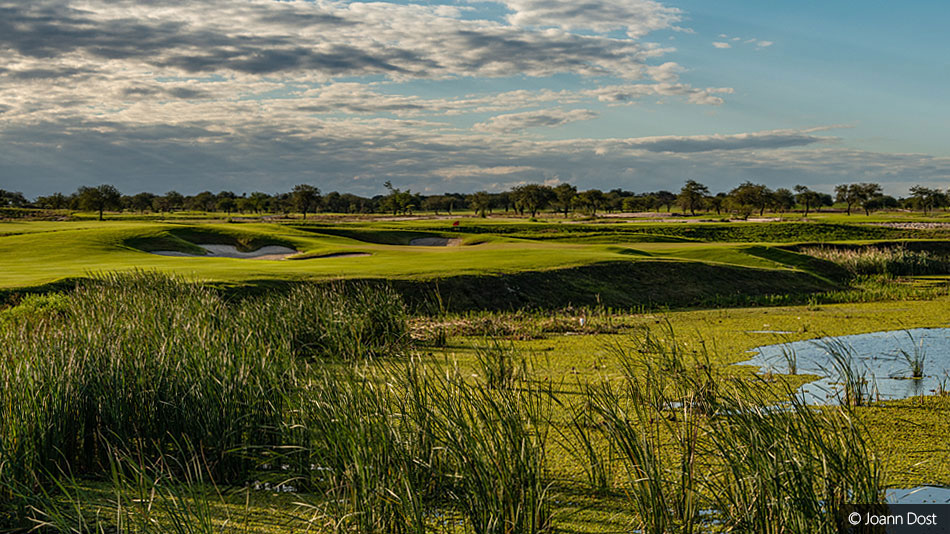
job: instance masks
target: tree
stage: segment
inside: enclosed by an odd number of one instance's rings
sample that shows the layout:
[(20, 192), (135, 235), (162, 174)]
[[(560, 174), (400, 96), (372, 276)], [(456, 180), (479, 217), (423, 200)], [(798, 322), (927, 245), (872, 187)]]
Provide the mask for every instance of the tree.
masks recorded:
[(386, 181), (383, 186), (388, 190), (389, 194), (382, 199), (381, 208), (387, 211), (392, 211), (394, 216), (400, 213), (411, 213), (412, 209), (412, 202), (413, 198), (410, 190), (404, 191), (394, 187), (390, 181)]
[(854, 186), (856, 184), (840, 184), (835, 186), (835, 201), (845, 203), (847, 207), (845, 212), (850, 216), (852, 207), (858, 202), (858, 200)]
[(796, 185), (794, 189), (796, 193), (795, 198), (798, 204), (803, 205), (803, 216), (807, 218), (810, 208), (815, 207), (819, 209), (822, 203), (821, 193), (814, 191), (803, 185)]
[(597, 210), (606, 205), (607, 199), (603, 192), (597, 189), (592, 189), (580, 193), (576, 196), (575, 201), (582, 211), (592, 216), (596, 216)]
[(219, 211), (224, 211), (229, 217), (233, 211), (237, 209), (237, 195), (230, 191), (222, 191), (217, 194), (216, 209)]
[(770, 205), (773, 195), (772, 191), (764, 185), (760, 184), (755, 184), (747, 181), (730, 191), (728, 201), (731, 209), (744, 218), (748, 218), (754, 209), (759, 209), (760, 216), (764, 214), (764, 210)]
[(563, 212), (565, 218), (567, 217), (577, 194), (577, 188), (574, 186), (567, 183), (563, 183), (553, 188), (555, 196), (554, 202), (555, 206), (558, 210)]
[(421, 208), (426, 211), (432, 211), (438, 216), (440, 211), (447, 211), (450, 216), (451, 214), (451, 197), (440, 195), (434, 195), (425, 197), (421, 204)]
[(146, 192), (142, 192), (134, 195), (129, 198), (129, 207), (132, 209), (141, 213), (151, 209), (156, 195)]
[(796, 202), (794, 194), (787, 188), (779, 188), (774, 191), (771, 201), (773, 209), (781, 214), (794, 208)]
[(630, 196), (623, 199), (621, 208), (625, 212), (635, 212), (642, 211), (643, 207), (643, 201), (642, 197)]
[(859, 194), (858, 192), (860, 206), (864, 209), (866, 215), (869, 215), (871, 210), (886, 207), (889, 202), (885, 200), (881, 186), (875, 183), (858, 183)]
[(922, 210), (925, 215), (935, 207), (941, 207), (946, 202), (946, 197), (940, 189), (932, 189), (918, 185), (914, 185), (910, 190), (912, 200), (915, 207)]
[(120, 206), (121, 194), (114, 186), (105, 184), (95, 187), (81, 187), (77, 192), (80, 210), (98, 212), (98, 217), (101, 222), (103, 219), (103, 211), (110, 209), (118, 209)]
[(346, 213), (349, 209), (349, 204), (339, 192), (333, 191), (323, 196), (321, 200), (323, 209), (324, 212), (333, 213)]
[(505, 192), (497, 193), (496, 199), (499, 206), (504, 208), (506, 215), (513, 207), (514, 201), (511, 192)]
[(161, 211), (173, 211), (176, 209), (181, 209), (184, 207), (184, 203), (185, 199), (183, 195), (174, 190), (167, 192), (164, 196), (164, 204), (166, 205), (166, 209)]
[(606, 201), (605, 202), (604, 208), (609, 214), (615, 211), (620, 212), (623, 208), (623, 202), (626, 196), (624, 191), (616, 187), (605, 194)]
[(308, 212), (315, 212), (319, 206), (321, 198), (319, 189), (313, 186), (306, 184), (295, 185), (292, 191), (292, 202), (294, 209), (302, 214), (305, 220)]
[(43, 209), (54, 209), (52, 210), (66, 209), (69, 204), (69, 199), (61, 193), (57, 192), (47, 196), (41, 196), (36, 199), (36, 204)]
[(878, 197), (883, 196), (881, 186), (875, 183), (855, 183), (851, 184), (840, 184), (835, 187), (836, 201), (845, 203), (847, 207), (847, 214), (850, 215), (852, 208), (856, 205), (862, 206), (867, 216), (874, 205), (873, 201)]
[(675, 203), (677, 199), (677, 195), (665, 190), (661, 190), (653, 194), (655, 198), (657, 212), (661, 206), (665, 206), (668, 214), (670, 212), (672, 207)]
[(267, 193), (259, 192), (252, 192), (247, 199), (247, 206), (250, 211), (261, 214), (267, 209), (271, 197)]
[(721, 215), (721, 211), (725, 206), (727, 198), (726, 193), (720, 192), (713, 196), (706, 197), (706, 202), (708, 206), (716, 211), (717, 215)]
[(185, 204), (188, 209), (194, 211), (213, 212), (216, 206), (216, 197), (211, 191), (203, 191), (185, 200)]
[(899, 206), (899, 202), (894, 197), (887, 195), (877, 195), (872, 197), (862, 204), (862, 206), (865, 210), (867, 215), (874, 210), (895, 208)]
[(696, 209), (701, 209), (705, 198), (709, 193), (708, 187), (694, 180), (688, 179), (682, 188), (677, 198), (677, 203), (684, 212), (689, 211), (691, 215), (695, 215)]
[(526, 209), (530, 214), (533, 219), (540, 210), (545, 208), (555, 197), (555, 193), (551, 187), (538, 184), (524, 184), (513, 189), (512, 193), (515, 199), (515, 205), (522, 215)]
[(0, 188), (0, 207), (25, 207), (28, 203), (24, 195), (20, 192), (6, 191)]
[(491, 200), (491, 196), (486, 191), (479, 191), (469, 196), (468, 201), (471, 208), (482, 218), (486, 217), (486, 211), (490, 208)]

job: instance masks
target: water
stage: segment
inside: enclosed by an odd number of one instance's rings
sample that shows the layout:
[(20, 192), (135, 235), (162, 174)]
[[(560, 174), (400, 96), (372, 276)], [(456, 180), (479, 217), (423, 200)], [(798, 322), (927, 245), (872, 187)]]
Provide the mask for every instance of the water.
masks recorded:
[(886, 501), (891, 504), (945, 504), (950, 503), (950, 488), (946, 487), (928, 486), (921, 486), (913, 488), (895, 488), (886, 490)]
[[(799, 388), (805, 401), (812, 404), (836, 404), (841, 395), (834, 363), (828, 350), (830, 344), (839, 344), (850, 349), (853, 355), (853, 368), (868, 381), (868, 389), (873, 399), (890, 400), (935, 393), (943, 388), (950, 388), (950, 328), (917, 329), (889, 331), (834, 337), (764, 346), (754, 349), (755, 357), (740, 364), (758, 366), (764, 372), (789, 373), (789, 365), (783, 351), (796, 356), (798, 374), (817, 375), (823, 377)], [(923, 378), (911, 379), (911, 367), (901, 352), (913, 357), (916, 353), (924, 357)]]

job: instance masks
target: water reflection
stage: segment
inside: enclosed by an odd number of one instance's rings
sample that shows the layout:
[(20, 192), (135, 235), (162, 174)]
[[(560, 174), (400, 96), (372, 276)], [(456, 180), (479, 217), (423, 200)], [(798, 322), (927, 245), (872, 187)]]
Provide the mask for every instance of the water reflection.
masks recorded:
[[(754, 349), (755, 357), (741, 364), (758, 366), (763, 372), (809, 374), (824, 377), (799, 388), (805, 400), (811, 404), (834, 404), (842, 395), (841, 374), (832, 355), (836, 351), (847, 350), (853, 372), (866, 381), (867, 391), (873, 399), (891, 400), (947, 391), (950, 387), (950, 328), (918, 329), (889, 331), (833, 337), (763, 346)], [(917, 373), (919, 378), (912, 378)]]

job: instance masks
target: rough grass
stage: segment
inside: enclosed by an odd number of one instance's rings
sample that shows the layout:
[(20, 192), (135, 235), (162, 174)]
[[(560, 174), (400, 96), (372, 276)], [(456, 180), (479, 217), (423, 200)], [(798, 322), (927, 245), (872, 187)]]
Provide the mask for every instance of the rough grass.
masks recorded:
[(920, 276), (950, 274), (950, 256), (923, 250), (910, 250), (904, 246), (882, 247), (869, 246), (858, 248), (813, 247), (802, 249), (803, 253), (835, 263), (855, 275)]
[[(475, 532), (547, 532), (613, 516), (611, 528), (700, 531), (700, 511), (713, 506), (729, 524), (761, 526), (778, 516), (785, 532), (823, 532), (835, 519), (819, 505), (846, 492), (874, 502), (880, 489), (863, 433), (851, 412), (817, 413), (799, 406), (793, 417), (755, 407), (772, 402), (785, 386), (778, 381), (737, 391), (734, 379), (749, 374), (720, 365), (736, 359), (736, 338), (752, 344), (758, 334), (738, 335), (730, 329), (751, 327), (763, 314), (750, 310), (736, 317), (708, 311), (691, 318), (625, 317), (625, 337), (575, 336), (500, 344), (465, 357), (378, 358), (401, 353), (401, 336), (384, 327), (387, 317), (402, 325), (399, 311), (379, 315), (396, 299), (366, 288), (366, 294), (315, 292), (227, 302), (205, 287), (149, 275), (106, 278), (69, 296), (64, 320), (52, 314), (48, 328), (7, 330), (2, 361), (7, 367), (0, 391), (3, 467), (0, 476), (6, 521), (19, 526), (32, 517), (55, 531), (113, 526), (120, 517), (129, 532), (149, 532), (177, 524), (186, 532), (221, 532), (260, 522), (247, 516), (262, 500), (249, 494), (249, 487), (295, 487), (297, 506), (275, 497), (274, 522), (283, 531), (419, 532), (456, 526)], [(581, 462), (569, 452), (580, 434), (591, 443), (582, 456), (613, 475), (586, 476), (574, 470)], [(849, 310), (824, 311), (781, 310), (776, 322), (798, 321), (800, 325)], [(744, 443), (757, 462), (744, 462), (720, 450), (723, 443)], [(726, 346), (691, 329), (700, 324), (717, 325)], [(325, 332), (355, 340), (330, 346), (315, 341)], [(530, 346), (553, 342), (550, 362)], [(745, 480), (775, 481), (749, 487)], [(445, 351), (459, 351), (454, 337)], [(857, 325), (834, 318), (835, 326)], [(782, 444), (768, 436), (785, 435)]]

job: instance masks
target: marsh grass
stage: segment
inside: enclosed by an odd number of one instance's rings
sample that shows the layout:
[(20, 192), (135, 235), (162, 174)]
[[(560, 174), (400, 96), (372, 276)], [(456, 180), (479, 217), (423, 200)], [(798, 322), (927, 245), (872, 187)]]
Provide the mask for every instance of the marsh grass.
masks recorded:
[[(789, 401), (777, 404), (773, 384), (746, 384), (723, 374), (703, 343), (688, 345), (677, 337), (669, 321), (633, 332), (628, 343), (615, 346), (621, 373), (580, 385), (569, 400), (551, 380), (541, 380), (508, 340), (486, 339), (474, 369), (418, 358), (407, 348), (405, 310), (387, 290), (301, 287), (288, 295), (229, 301), (202, 285), (147, 273), (128, 276), (105, 275), (70, 295), (61, 315), (5, 330), (0, 337), (0, 520), (6, 526), (64, 532), (152, 532), (205, 533), (240, 530), (239, 510), (227, 505), (220, 487), (247, 488), (256, 481), (297, 490), (298, 517), (316, 532), (371, 534), (457, 531), (478, 534), (541, 534), (557, 529), (558, 511), (551, 497), (553, 484), (575, 484), (556, 477), (549, 452), (553, 437), (581, 466), (590, 491), (624, 500), (641, 533), (701, 532), (720, 528), (740, 532), (833, 532), (845, 502), (880, 502), (880, 473), (862, 429), (854, 423), (849, 402), (836, 409), (807, 407), (786, 390)], [(90, 497), (82, 485), (92, 478), (112, 489), (109, 498)]]
[(789, 400), (778, 407), (769, 404), (754, 390), (742, 388), (740, 394), (726, 397), (721, 407), (721, 416), (710, 419), (708, 447), (721, 464), (721, 474), (706, 481), (718, 518), (733, 531), (771, 533), (839, 532), (849, 503), (880, 504), (883, 498), (880, 463), (872, 453), (866, 435), (847, 406), (819, 409), (807, 406), (800, 398), (789, 392)]
[(163, 457), (147, 460), (139, 453), (110, 448), (108, 470), (103, 481), (93, 490), (82, 480), (65, 473), (48, 477), (52, 483), (36, 492), (25, 488), (22, 497), (26, 507), (26, 516), (33, 529), (41, 532), (143, 534), (151, 533), (204, 534), (247, 531), (249, 514), (247, 509), (241, 510), (229, 503), (210, 477), (208, 467), (198, 451), (186, 444), (182, 444), (182, 450), (189, 450), (190, 456)]
[(618, 333), (631, 326), (630, 318), (632, 314), (644, 313), (645, 308), (622, 310), (600, 305), (592, 306), (571, 307), (555, 310), (521, 310), (514, 312), (475, 311), (455, 314), (441, 313), (432, 317), (416, 321), (415, 327), (421, 339), (432, 340), (441, 330), (452, 336), (486, 336), (516, 340), (526, 340), (542, 338), (554, 334), (601, 334)]
[(491, 389), (507, 389), (513, 387), (527, 375), (527, 363), (524, 357), (516, 351), (511, 341), (490, 337), (475, 346), (475, 351), (476, 370), (483, 379), (486, 386)]
[(781, 349), (782, 357), (786, 364), (786, 370), (789, 375), (798, 375), (798, 358), (796, 350), (791, 344), (792, 343), (784, 342)]
[(611, 493), (615, 488), (616, 473), (613, 445), (604, 439), (603, 422), (594, 412), (592, 400), (595, 393), (587, 383), (579, 385), (580, 401), (566, 407), (565, 403), (560, 404), (570, 411), (570, 419), (566, 425), (553, 425), (559, 437), (559, 443), (574, 461), (583, 471), (588, 486), (595, 494), (604, 495)]
[(918, 380), (924, 377), (925, 364), (927, 356), (923, 344), (923, 340), (916, 342), (911, 332), (906, 330), (912, 348), (910, 352), (903, 349), (898, 349), (898, 354), (907, 364), (910, 378)]
[(595, 421), (593, 425), (612, 445), (627, 476), (620, 486), (636, 518), (632, 529), (651, 533), (716, 531), (782, 533), (839, 532), (843, 512), (850, 503), (876, 504), (882, 502), (881, 468), (865, 435), (847, 403), (835, 408), (817, 408), (806, 405), (789, 386), (776, 398), (774, 383), (740, 381), (725, 378), (710, 367), (702, 350), (688, 350), (665, 328), (655, 335), (644, 336), (620, 356), (627, 359), (621, 381), (606, 380), (585, 390), (584, 395)]
[(802, 249), (803, 253), (833, 262), (843, 267), (856, 276), (865, 275), (912, 276), (950, 274), (950, 258), (925, 251), (914, 251), (902, 246), (894, 247), (869, 247), (853, 248), (817, 247)]
[(0, 332), (0, 504), (16, 500), (8, 488), (26, 484), (36, 489), (48, 483), (49, 473), (71, 473), (78, 477), (108, 473), (112, 447), (134, 448), (145, 458), (183, 459), (182, 442), (194, 445), (216, 480), (227, 483), (244, 481), (255, 464), (251, 456), (259, 450), (281, 446), (287, 393), (298, 389), (307, 357), (333, 358), (336, 362), (361, 356), (373, 358), (401, 354), (407, 329), (403, 304), (383, 290), (360, 288), (346, 294), (327, 288), (300, 288), (288, 298), (268, 297), (228, 303), (211, 289), (199, 284), (150, 272), (130, 275), (102, 275), (70, 295), (61, 311), (40, 321), (21, 322)]
[(309, 504), (315, 526), (333, 531), (378, 532), (426, 532), (428, 528), (444, 528), (459, 520), (475, 533), (544, 532), (552, 527), (544, 460), (549, 414), (549, 391), (521, 380), (518, 387), (488, 387), (484, 381), (470, 382), (456, 370), (429, 368), (420, 365), (326, 372), (307, 389), (292, 427), (297, 442), (288, 458), (296, 458), (297, 478), (318, 498)]
[(823, 371), (830, 376), (835, 377), (839, 388), (835, 393), (837, 398), (842, 405), (853, 407), (865, 406), (872, 401), (872, 393), (867, 368), (858, 364), (859, 359), (855, 353), (853, 348), (844, 342), (836, 339), (832, 339), (823, 343), (822, 347), (829, 356), (830, 360), (830, 368), (822, 367)]

